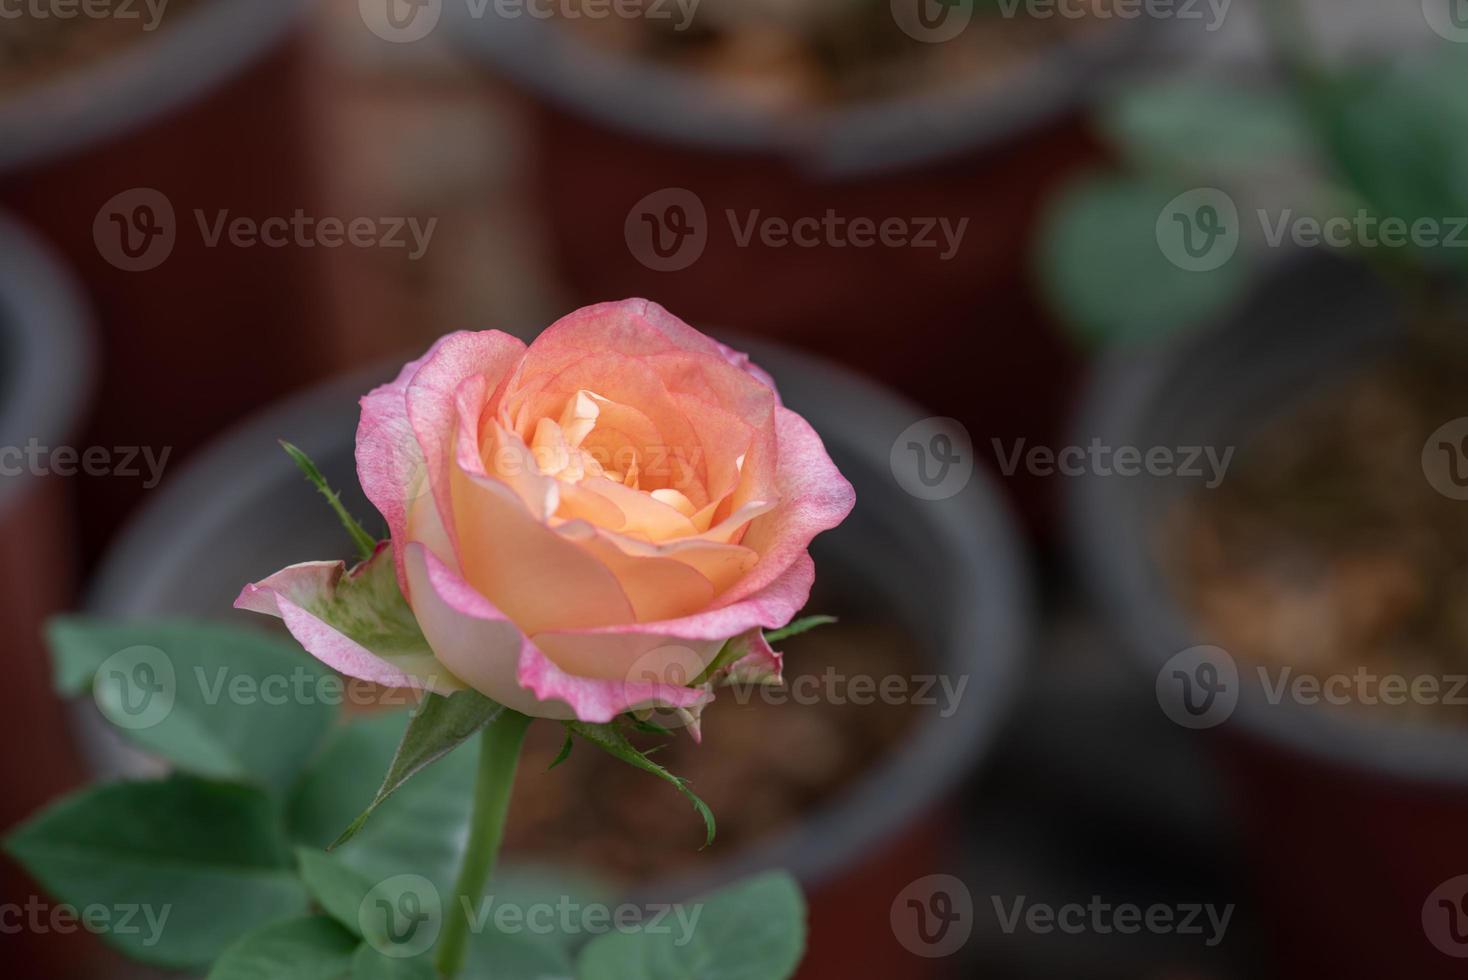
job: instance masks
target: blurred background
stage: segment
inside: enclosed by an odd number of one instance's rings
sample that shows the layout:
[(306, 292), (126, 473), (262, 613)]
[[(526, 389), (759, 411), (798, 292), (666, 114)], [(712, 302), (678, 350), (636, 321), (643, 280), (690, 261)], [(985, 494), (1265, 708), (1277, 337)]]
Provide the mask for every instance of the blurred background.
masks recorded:
[[(54, 694), (41, 625), (57, 611), (231, 618), (232, 588), (341, 544), (273, 439), (301, 442), (357, 503), (350, 456), (356, 397), (446, 331), (499, 328), (527, 337), (578, 305), (639, 295), (757, 355), (858, 484), (858, 516), (824, 545), (815, 611), (843, 614), (843, 625), (789, 643), (792, 675), (901, 679), (901, 694), (866, 700), (828, 683), (804, 705), (738, 704), (711, 713), (703, 749), (669, 749), (727, 827), (711, 857), (675, 809), (649, 841), (644, 784), (584, 758), (571, 790), (522, 791), (508, 844), (516, 854), (581, 864), (620, 887), (665, 894), (767, 863), (792, 865), (811, 894), (812, 951), (800, 977), (1146, 978), (1462, 976), (1468, 936), (1468, 358), (1459, 285), (1468, 269), (1468, 2), (1454, 0), (0, 0), (0, 612), (8, 671), (0, 692), (0, 827), (8, 828), (69, 787), (131, 771), (88, 713)], [(132, 976), (91, 937), (0, 926), (7, 960), (46, 977)], [(40, 888), (4, 863), (4, 902), (22, 904)]]

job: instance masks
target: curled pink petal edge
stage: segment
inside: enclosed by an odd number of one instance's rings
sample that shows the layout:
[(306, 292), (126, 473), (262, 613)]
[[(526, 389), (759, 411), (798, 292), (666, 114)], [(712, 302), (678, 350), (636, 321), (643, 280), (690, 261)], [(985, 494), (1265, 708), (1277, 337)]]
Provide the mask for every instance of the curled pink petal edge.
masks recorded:
[(408, 672), (356, 642), (292, 600), (289, 595), (303, 588), (332, 590), (346, 570), (344, 561), (302, 563), (288, 567), (260, 582), (246, 585), (234, 603), (234, 608), (281, 618), (291, 635), (313, 656), (344, 675), (388, 687), (424, 690), (446, 695), (463, 688), (440, 664), (429, 676)]
[[(708, 692), (678, 685), (583, 678), (570, 675), (557, 666), (523, 634), (517, 669), (517, 682), (542, 701), (560, 701), (567, 705), (580, 721), (592, 723), (607, 723), (626, 711), (652, 704), (674, 708), (699, 708), (713, 698)], [(423, 556), (430, 585), (441, 600), (460, 615), (489, 621), (509, 622), (506, 616), (430, 551), (424, 549)]]

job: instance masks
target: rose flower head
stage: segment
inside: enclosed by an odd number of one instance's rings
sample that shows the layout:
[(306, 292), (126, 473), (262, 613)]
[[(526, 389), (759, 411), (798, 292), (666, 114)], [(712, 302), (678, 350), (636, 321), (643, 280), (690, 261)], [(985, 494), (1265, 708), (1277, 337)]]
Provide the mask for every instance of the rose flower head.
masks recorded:
[(814, 536), (841, 523), (854, 504), (854, 494), (805, 420), (782, 405), (771, 378), (749, 361), (646, 300), (629, 300), (581, 309), (556, 322), (529, 345), (500, 331), (452, 333), (363, 400), (356, 450), (359, 479), (391, 532), (372, 558), (348, 572), (342, 562), (299, 563), (244, 589), (236, 606), (278, 616), (309, 652), (344, 674), (381, 684), (450, 693), (467, 687), (526, 715), (604, 723), (625, 712), (661, 708), (696, 719), (718, 678), (778, 678), (781, 664), (762, 632), (786, 625), (806, 603), (815, 577), (808, 547)]

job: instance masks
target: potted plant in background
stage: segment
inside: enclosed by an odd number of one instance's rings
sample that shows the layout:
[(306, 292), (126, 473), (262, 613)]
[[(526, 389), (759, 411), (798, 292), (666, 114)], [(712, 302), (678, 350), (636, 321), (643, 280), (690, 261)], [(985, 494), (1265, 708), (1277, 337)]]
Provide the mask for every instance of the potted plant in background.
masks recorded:
[[(720, 838), (701, 856), (702, 825), (682, 807), (664, 811), (634, 802), (657, 794), (633, 772), (578, 749), (557, 770), (567, 782), (539, 779), (562, 747), (553, 725), (531, 730), (516, 798), (526, 818), (507, 830), (508, 866), (571, 865), (615, 892), (658, 902), (704, 893), (761, 870), (788, 867), (808, 892), (810, 905), (809, 976), (873, 966), (909, 977), (937, 967), (908, 953), (892, 929), (889, 906), (905, 886), (929, 873), (954, 870), (956, 856), (947, 799), (987, 748), (1009, 700), (1028, 633), (1028, 592), (1013, 529), (981, 475), (955, 472), (948, 499), (921, 499), (902, 490), (894, 478), (892, 448), (921, 414), (836, 368), (767, 346), (742, 344), (776, 378), (783, 402), (808, 418), (862, 501), (841, 528), (817, 540), (814, 554), (821, 572), (811, 608), (841, 616), (841, 622), (788, 641), (787, 699), (739, 689), (721, 694), (723, 713), (706, 719), (701, 747), (682, 734), (655, 758), (687, 780), (719, 815)], [(149, 507), (111, 555), (92, 594), (89, 610), (109, 618), (218, 616), (245, 580), (258, 580), (283, 565), (341, 548), (275, 440), (284, 433), (299, 441), (354, 512), (368, 506), (354, 490), (351, 432), (358, 413), (351, 400), (371, 383), (352, 378), (288, 403), (222, 442)], [(86, 712), (82, 724), (100, 772), (138, 771), (139, 764)], [(323, 811), (339, 817), (359, 795), (370, 800), (376, 777), (365, 773)], [(883, 697), (845, 685), (890, 677), (905, 690)], [(375, 744), (390, 757), (390, 735)]]
[[(0, 203), (28, 220), (73, 266), (96, 313), (102, 350), (101, 397), (110, 410), (90, 422), (87, 439), (93, 445), (149, 444), (184, 452), (267, 397), (280, 395), (326, 373), (330, 357), (316, 252), (297, 248), (231, 248), (228, 241), (211, 242), (204, 230), (220, 221), (288, 219), (301, 208), (310, 214), (318, 199), (308, 146), (307, 59), (299, 29), (307, 0), (175, 0), (162, 4), (102, 4), (67, 13), (40, 6), (7, 20), (0, 52)], [(104, 493), (82, 486), (84, 532), (92, 558), (136, 498), (111, 487)], [(277, 354), (288, 343), (292, 357)]]
[[(1034, 17), (1028, 5), (885, 3), (710, 3), (636, 6), (631, 17), (584, 17), (480, 16), (451, 3), (443, 11), (461, 48), (526, 94), (532, 131), (530, 164), (539, 210), (547, 217), (552, 260), (577, 302), (623, 290), (660, 296), (693, 317), (790, 343), (852, 365), (933, 408), (1004, 437), (1038, 437), (1060, 426), (1079, 362), (1074, 351), (1052, 328), (1027, 287), (1024, 237), (1050, 188), (1100, 157), (1080, 112), (1086, 97), (1123, 64), (1135, 63), (1159, 22), (1153, 19)], [(962, 350), (977, 329), (985, 356), (933, 359), (933, 349)], [(877, 340), (901, 322), (907, 342), (896, 348)], [(1014, 499), (1028, 511), (1038, 498), (1021, 490)]]
[[(1455, 219), (1468, 213), (1453, 167), (1463, 154), (1464, 60), (1451, 45), (1416, 64), (1334, 67), (1315, 62), (1289, 18), (1279, 24), (1293, 84), (1268, 96), (1204, 84), (1136, 96), (1106, 116), (1135, 170), (1075, 187), (1056, 207), (1042, 258), (1055, 301), (1081, 330), (1122, 342), (1098, 371), (1076, 437), (1115, 446), (1206, 446), (1237, 455), (1216, 487), (1184, 494), (1181, 480), (1089, 476), (1078, 483), (1073, 508), (1075, 549), (1085, 582), (1125, 648), (1145, 666), (1164, 711), (1187, 728), (1213, 729), (1248, 838), (1253, 874), (1286, 968), (1342, 976), (1457, 975), (1465, 797), (1462, 737), (1448, 696), (1458, 665), (1459, 583), (1465, 571), (1461, 466), (1468, 405), (1459, 285), (1463, 258), (1449, 244)], [(1212, 320), (1217, 325), (1202, 334), (1164, 339), (1171, 329)], [(1305, 255), (1299, 246), (1332, 246), (1346, 255)]]
[[(0, 605), (0, 621), (9, 640), (6, 683), (0, 705), (7, 742), (29, 741), (34, 749), (25, 757), (7, 754), (3, 777), (7, 789), (0, 826), (8, 828), (46, 800), (75, 785), (83, 773), (62, 708), (50, 694), (49, 670), (40, 637), (44, 620), (72, 603), (76, 578), (73, 500), (63, 476), (52, 465), (75, 471), (82, 454), (72, 447), (70, 462), (56, 452), (73, 432), (91, 388), (90, 324), (76, 285), (51, 252), (16, 221), (0, 214), (0, 250), (7, 258), (0, 272), (0, 445), (5, 457), (0, 486), (0, 532), (7, 544), (0, 567), (5, 599)], [(11, 938), (20, 956), (35, 964), (52, 964), (53, 944), (44, 936), (31, 934)], [(6, 894), (22, 894), (25, 880), (13, 864), (0, 865)]]

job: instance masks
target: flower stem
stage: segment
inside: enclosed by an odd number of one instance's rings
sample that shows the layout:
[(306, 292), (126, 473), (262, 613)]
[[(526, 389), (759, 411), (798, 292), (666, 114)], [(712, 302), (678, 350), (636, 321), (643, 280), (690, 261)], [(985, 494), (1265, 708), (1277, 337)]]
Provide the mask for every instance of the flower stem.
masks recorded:
[(463, 966), (467, 949), (469, 912), (482, 896), (491, 876), (502, 840), (523, 738), (531, 718), (505, 708), (481, 733), (478, 765), (468, 840), (451, 900), (455, 907), (445, 913), (443, 930), (437, 950), (436, 963), (440, 976), (447, 979), (457, 976)]

